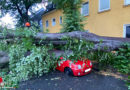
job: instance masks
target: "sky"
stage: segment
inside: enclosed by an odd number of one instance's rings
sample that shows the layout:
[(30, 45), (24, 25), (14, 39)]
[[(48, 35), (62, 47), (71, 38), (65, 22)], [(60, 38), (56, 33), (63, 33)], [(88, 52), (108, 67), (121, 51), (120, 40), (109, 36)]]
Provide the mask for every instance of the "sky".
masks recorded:
[(3, 27), (7, 26), (9, 28), (14, 28), (15, 26), (15, 22), (16, 20), (8, 14), (7, 14), (2, 18), (0, 18), (0, 25), (4, 26)]
[[(15, 18), (11, 17), (11, 15), (7, 13), (4, 17), (0, 18), (0, 25), (5, 26), (9, 28), (15, 28), (15, 23), (16, 25), (15, 21), (16, 22)], [(37, 11), (41, 8), (46, 8), (42, 5), (44, 4), (39, 4), (38, 6), (34, 8), (35, 10), (36, 11)]]

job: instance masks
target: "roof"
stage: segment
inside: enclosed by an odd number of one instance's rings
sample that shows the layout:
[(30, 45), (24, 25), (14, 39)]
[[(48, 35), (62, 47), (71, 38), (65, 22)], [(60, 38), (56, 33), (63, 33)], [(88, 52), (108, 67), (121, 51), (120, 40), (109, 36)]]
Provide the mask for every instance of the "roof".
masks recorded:
[(42, 15), (43, 15), (52, 11), (56, 9), (56, 6), (53, 4), (48, 4), (46, 7), (46, 9)]
[(43, 9), (45, 8), (42, 8), (36, 12), (31, 18), (33, 20), (37, 20), (37, 21), (41, 20), (43, 14), (45, 10)]

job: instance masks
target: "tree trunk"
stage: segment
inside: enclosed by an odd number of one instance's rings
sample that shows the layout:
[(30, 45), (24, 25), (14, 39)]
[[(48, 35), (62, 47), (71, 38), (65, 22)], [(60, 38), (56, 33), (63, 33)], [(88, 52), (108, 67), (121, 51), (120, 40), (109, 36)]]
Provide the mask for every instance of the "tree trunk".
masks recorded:
[(109, 51), (112, 50), (116, 49), (123, 46), (121, 45), (126, 42), (130, 42), (130, 39), (121, 38), (117, 38), (111, 37), (113, 38), (109, 37), (103, 37), (96, 35), (92, 33), (87, 32), (75, 31), (74, 32), (64, 33), (47, 33), (49, 34), (45, 33), (38, 33), (35, 38), (36, 39), (37, 39), (54, 40), (52, 41), (56, 40), (60, 40), (59, 41), (64, 37), (68, 37), (80, 39), (83, 39), (87, 41), (91, 41), (91, 42), (95, 43), (94, 49), (96, 50), (100, 47), (101, 50), (103, 50), (107, 47)]
[[(130, 39), (126, 38), (121, 38), (107, 37), (103, 37), (96, 35), (92, 33), (87, 32), (73, 31), (75, 32), (63, 33), (36, 33), (38, 34), (34, 37), (31, 37), (35, 39), (35, 43), (46, 44), (50, 43), (50, 42), (57, 45), (61, 44), (63, 45), (67, 43), (68, 42), (61, 39), (64, 37), (68, 37), (80, 39), (84, 39), (84, 40), (93, 42), (95, 45), (93, 50), (97, 50), (100, 47), (101, 50), (105, 50), (106, 46), (108, 48), (108, 52), (109, 51), (122, 47), (122, 44), (126, 42), (130, 42)], [(9, 58), (7, 53), (3, 52), (0, 52), (0, 65), (6, 63), (8, 63), (9, 62)], [(0, 35), (0, 39), (12, 39), (11, 43), (12, 42), (14, 41), (14, 38), (18, 37), (20, 38), (24, 36), (16, 36), (13, 34), (8, 34), (10, 33), (6, 34), (6, 36), (4, 36)], [(56, 51), (58, 52), (53, 51), (58, 55), (59, 55), (58, 53), (60, 52), (61, 54), (61, 51)], [(41, 42), (39, 41), (44, 40)], [(63, 51), (62, 52), (63, 54)]]
[(9, 62), (9, 57), (7, 53), (5, 52), (0, 51), (0, 68), (1, 68), (6, 64)]
[[(95, 44), (94, 49), (95, 50), (96, 50), (100, 47), (101, 50), (103, 50), (107, 48), (108, 48), (108, 52), (109, 51), (116, 49), (123, 46), (121, 45), (126, 42), (130, 42), (130, 39), (126, 38), (121, 38), (107, 37), (103, 37), (96, 35), (92, 33), (87, 32), (75, 31), (74, 32), (64, 33), (36, 33), (38, 34), (34, 37), (31, 37), (35, 39), (35, 43), (39, 43), (42, 39), (43, 41), (42, 40), (41, 44), (47, 44), (51, 42), (53, 44), (63, 44), (63, 45), (67, 43), (68, 42), (61, 39), (64, 37), (68, 37), (80, 39), (84, 39), (84, 40), (93, 42)], [(0, 39), (5, 39), (6, 37), (6, 39), (18, 37), (20, 38), (24, 36), (16, 36), (12, 34), (8, 34), (5, 36), (0, 36)]]

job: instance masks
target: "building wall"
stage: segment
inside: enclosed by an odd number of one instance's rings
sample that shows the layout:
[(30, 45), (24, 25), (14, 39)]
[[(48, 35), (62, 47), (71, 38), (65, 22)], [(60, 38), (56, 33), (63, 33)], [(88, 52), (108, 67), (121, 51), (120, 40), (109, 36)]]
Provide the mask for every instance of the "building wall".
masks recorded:
[[(122, 37), (123, 37), (123, 25), (126, 24), (130, 24), (130, 5), (126, 6), (124, 6), (124, 0), (110, 0), (110, 9), (106, 11), (100, 12), (98, 11), (99, 5), (99, 0), (89, 0), (89, 14), (88, 16), (84, 16), (88, 19), (84, 22), (88, 24), (85, 25), (85, 30), (89, 30), (89, 32), (95, 33), (95, 34), (103, 36)], [(50, 33), (54, 33), (59, 32), (61, 27), (59, 23), (59, 16), (63, 15), (62, 14), (62, 12), (57, 10), (55, 11), (54, 11), (43, 16), (43, 24), (45, 28), (45, 22), (47, 18), (49, 21), (49, 27)], [(51, 19), (55, 17), (56, 19), (56, 26), (53, 27), (50, 22)], [(83, 0), (86, 1), (88, 0)]]
[[(62, 11), (58, 10), (54, 10), (50, 12), (42, 16), (44, 17), (42, 17), (44, 32), (47, 28), (49, 31), (49, 33), (56, 33), (60, 32), (61, 27), (60, 20), (60, 16), (62, 16)], [(56, 20), (56, 25), (54, 26), (52, 26), (52, 19), (55, 18)], [(47, 19), (49, 23), (49, 26), (50, 27), (46, 28), (46, 21)]]
[(124, 0), (110, 0), (110, 10), (102, 12), (99, 13), (98, 10), (99, 4), (98, 0), (89, 0), (89, 16), (86, 16), (88, 20), (86, 21), (87, 23), (87, 25), (85, 25), (85, 29), (88, 29), (89, 31), (98, 35), (105, 36), (121, 37), (123, 37), (123, 25), (126, 24), (130, 24), (130, 6), (124, 6)]

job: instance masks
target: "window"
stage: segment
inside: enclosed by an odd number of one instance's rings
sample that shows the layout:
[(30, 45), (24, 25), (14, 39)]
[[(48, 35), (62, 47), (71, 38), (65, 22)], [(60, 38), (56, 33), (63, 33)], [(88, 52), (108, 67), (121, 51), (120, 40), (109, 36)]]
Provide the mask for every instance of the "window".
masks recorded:
[(126, 38), (130, 38), (130, 26), (127, 26), (126, 29)]
[(130, 24), (125, 24), (124, 27), (124, 33), (123, 33), (125, 38), (130, 38)]
[(87, 2), (83, 4), (81, 9), (81, 13), (84, 17), (85, 16), (89, 15), (89, 2)]
[(50, 26), (49, 25), (48, 20), (46, 20), (46, 27)]
[(60, 16), (60, 24), (62, 24), (62, 16)]
[(52, 20), (52, 26), (55, 26), (56, 25), (56, 21), (54, 17)]
[(130, 5), (130, 0), (125, 0), (125, 5)]
[(106, 11), (104, 10), (109, 10), (110, 8), (110, 0), (99, 0), (99, 12)]

